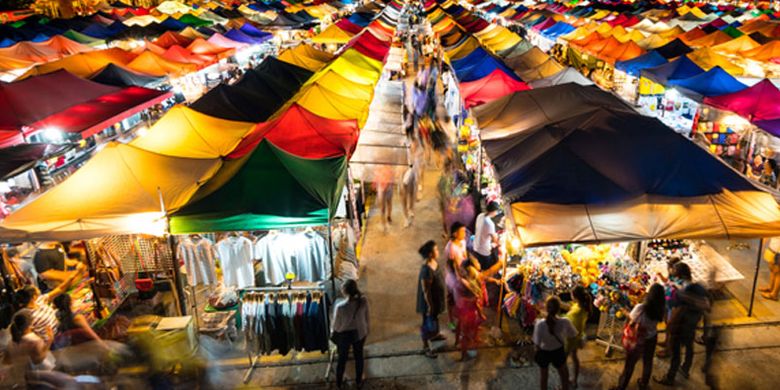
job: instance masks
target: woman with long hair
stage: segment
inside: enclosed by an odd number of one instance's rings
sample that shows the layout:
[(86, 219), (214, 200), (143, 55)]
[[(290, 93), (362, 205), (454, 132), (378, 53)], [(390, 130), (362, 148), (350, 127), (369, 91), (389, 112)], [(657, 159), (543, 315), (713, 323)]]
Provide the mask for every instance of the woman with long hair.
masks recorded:
[(464, 361), (470, 357), (474, 357), (476, 353), (476, 347), (478, 343), (478, 335), (479, 327), (485, 319), (483, 308), (484, 293), (479, 273), (477, 269), (470, 265), (462, 269), (459, 280), (460, 284), (456, 288), (456, 305), (455, 310), (458, 323), (458, 333), (460, 336), (461, 361)]
[(555, 367), (559, 374), (562, 390), (568, 390), (570, 386), (568, 375), (568, 369), (566, 365), (566, 359), (565, 344), (563, 340), (573, 337), (578, 333), (568, 318), (558, 318), (558, 315), (561, 310), (561, 305), (560, 301), (557, 297), (553, 296), (546, 301), (546, 316), (538, 320), (535, 325), (533, 335), (533, 340), (536, 350), (534, 359), (540, 368), (540, 389), (547, 390), (549, 377), (549, 367), (551, 364)]
[(55, 360), (49, 349), (52, 341), (46, 341), (33, 331), (33, 318), (29, 309), (22, 309), (13, 316), (9, 329), (12, 343), (8, 356), (13, 359), (27, 359), (29, 364), (29, 369), (48, 371), (53, 370), (55, 366)]
[(623, 371), (620, 377), (618, 385), (612, 389), (622, 390), (627, 388), (631, 379), (636, 364), (641, 358), (643, 362), (642, 376), (638, 383), (640, 389), (647, 389), (652, 373), (654, 356), (657, 343), (657, 323), (663, 320), (665, 311), (665, 291), (663, 286), (656, 283), (651, 286), (642, 303), (637, 304), (629, 314), (629, 320), (634, 324), (638, 324), (640, 328), (640, 335), (644, 339), (632, 350), (627, 352)]
[(343, 298), (339, 299), (334, 305), (332, 332), (331, 338), (337, 345), (338, 358), (336, 376), (337, 374), (337, 386), (342, 389), (343, 379), (350, 348), (353, 352), (355, 361), (355, 380), (358, 388), (362, 388), (364, 363), (363, 350), (369, 326), (368, 302), (358, 288), (356, 281), (350, 279), (344, 282), (342, 289)]
[(573, 365), (573, 375), (571, 382), (573, 388), (577, 388), (580, 369), (580, 362), (577, 351), (583, 348), (586, 339), (585, 330), (587, 321), (593, 307), (591, 294), (583, 286), (578, 285), (571, 291), (571, 295), (574, 301), (566, 315), (578, 333), (573, 337), (566, 339), (566, 350), (568, 355), (571, 356)]

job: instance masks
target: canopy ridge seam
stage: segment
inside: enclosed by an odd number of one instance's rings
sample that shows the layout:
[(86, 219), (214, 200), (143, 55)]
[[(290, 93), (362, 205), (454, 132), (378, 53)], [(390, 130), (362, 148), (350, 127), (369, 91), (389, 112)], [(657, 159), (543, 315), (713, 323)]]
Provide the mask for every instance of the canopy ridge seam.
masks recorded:
[(728, 228), (719, 211), (715, 203), (712, 195), (708, 195), (708, 197), (716, 214), (722, 225), (725, 233), (726, 234), (726, 238), (730, 240), (731, 238)]

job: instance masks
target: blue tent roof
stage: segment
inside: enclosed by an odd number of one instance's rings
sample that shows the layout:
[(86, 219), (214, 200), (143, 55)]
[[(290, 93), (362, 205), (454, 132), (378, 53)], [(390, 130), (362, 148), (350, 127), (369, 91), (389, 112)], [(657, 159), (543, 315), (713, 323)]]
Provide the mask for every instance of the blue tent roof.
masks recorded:
[(80, 32), (91, 37), (100, 39), (104, 39), (112, 37), (115, 33), (106, 27), (102, 25), (97, 23), (93, 23), (82, 30)]
[(656, 67), (641, 70), (641, 76), (663, 85), (667, 85), (669, 80), (686, 79), (705, 72), (702, 68), (697, 65), (686, 56), (683, 56), (673, 61)]
[(175, 30), (177, 31), (182, 30), (187, 27), (188, 27), (188, 25), (172, 17), (167, 17), (163, 22), (159, 23), (160, 25), (161, 26), (168, 30)]
[(358, 13), (355, 13), (348, 17), (349, 21), (362, 27), (366, 27), (371, 21), (371, 20)]
[(3, 48), (11, 46), (15, 44), (17, 42), (13, 40), (8, 38), (3, 38), (1, 42), (0, 40), (0, 48)]
[(686, 79), (668, 80), (668, 86), (673, 86), (689, 97), (695, 100), (700, 100), (704, 97), (717, 96), (737, 92), (748, 87), (743, 84), (720, 67), (716, 66), (708, 71)]
[(259, 44), (264, 42), (268, 40), (271, 36), (263, 38), (253, 37), (244, 33), (239, 30), (233, 29), (224, 34), (224, 36), (234, 41), (250, 44)]
[(47, 40), (51, 38), (45, 34), (39, 33), (31, 39), (30, 40), (30, 41), (35, 42), (42, 42)]
[[(754, 185), (708, 152), (655, 119), (629, 110), (618, 109), (623, 103), (614, 96), (598, 96), (593, 99), (614, 99), (614, 104), (594, 104), (586, 110), (582, 109), (580, 100), (566, 101), (567, 90), (577, 89), (579, 94), (604, 95), (598, 88), (565, 84), (548, 88), (530, 90), (517, 93), (529, 97), (537, 107), (506, 107), (504, 111), (523, 110), (530, 116), (547, 117), (546, 123), (529, 129), (517, 128), (517, 132), (500, 138), (483, 140), (483, 144), (496, 169), (504, 196), (512, 202), (540, 202), (558, 204), (591, 204), (604, 205), (630, 201), (647, 194), (674, 197), (690, 197), (717, 194), (723, 191), (756, 190)], [(532, 113), (565, 110), (568, 103), (576, 114), (559, 117)]]
[(244, 23), (239, 30), (243, 33), (252, 37), (264, 39), (270, 39), (273, 35), (270, 33), (260, 30), (254, 26), (248, 23)]
[(466, 56), (460, 59), (452, 61), (452, 65), (460, 82), (466, 82), (480, 79), (488, 75), (497, 69), (501, 69), (506, 73), (519, 81), (522, 81), (504, 62), (496, 58), (480, 47), (476, 49)]
[(668, 60), (654, 50), (643, 55), (626, 61), (618, 61), (615, 66), (615, 68), (635, 77), (639, 75), (642, 69), (645, 69), (655, 67), (667, 63)]
[(563, 22), (558, 22), (548, 28), (541, 31), (542, 34), (548, 37), (553, 39), (570, 32), (576, 29), (575, 27), (567, 23)]
[(660, 55), (667, 59), (675, 58), (693, 51), (690, 47), (686, 45), (683, 41), (678, 38), (676, 38), (662, 46), (655, 49)]

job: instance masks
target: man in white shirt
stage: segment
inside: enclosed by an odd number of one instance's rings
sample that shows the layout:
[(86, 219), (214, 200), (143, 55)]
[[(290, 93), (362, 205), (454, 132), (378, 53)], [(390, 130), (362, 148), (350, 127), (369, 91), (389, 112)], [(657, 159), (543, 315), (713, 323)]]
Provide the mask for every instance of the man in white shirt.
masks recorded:
[(474, 254), (480, 263), (482, 270), (488, 269), (496, 263), (498, 259), (498, 248), (499, 239), (493, 219), (501, 208), (497, 202), (493, 201), (487, 205), (485, 212), (479, 214), (476, 220), (475, 233), (473, 248)]

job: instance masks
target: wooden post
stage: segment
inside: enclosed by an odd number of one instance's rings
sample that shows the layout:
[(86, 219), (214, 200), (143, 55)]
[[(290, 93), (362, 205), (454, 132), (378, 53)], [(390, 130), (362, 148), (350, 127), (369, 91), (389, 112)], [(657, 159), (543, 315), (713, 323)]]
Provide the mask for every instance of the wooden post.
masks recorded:
[(758, 275), (761, 263), (763, 250), (764, 246), (764, 239), (762, 238), (759, 242), (758, 250), (754, 275), (753, 282), (748, 310), (748, 317), (751, 317), (753, 313), (754, 302), (755, 298), (755, 294), (757, 286)]

